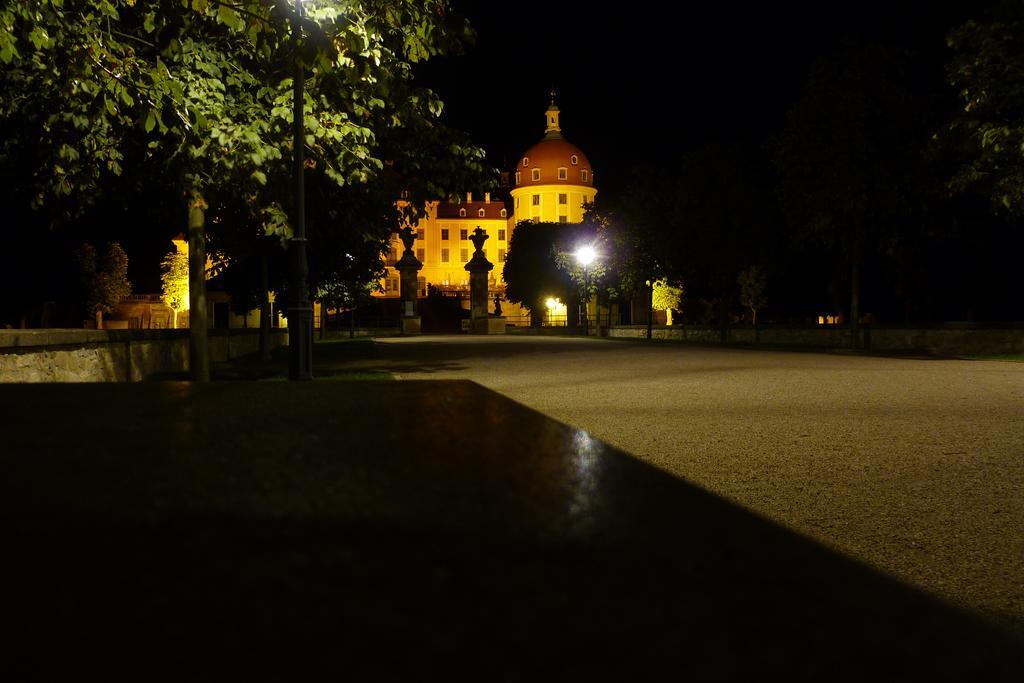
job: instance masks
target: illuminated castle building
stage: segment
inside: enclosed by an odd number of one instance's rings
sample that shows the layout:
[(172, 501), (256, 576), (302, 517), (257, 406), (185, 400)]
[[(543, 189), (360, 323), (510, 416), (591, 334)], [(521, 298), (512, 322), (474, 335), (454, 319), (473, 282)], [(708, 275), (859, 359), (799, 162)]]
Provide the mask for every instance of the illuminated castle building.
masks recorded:
[[(425, 296), (428, 285), (447, 291), (468, 291), (468, 274), (463, 266), (470, 260), (474, 249), (469, 237), (478, 226), (490, 236), (484, 246), (485, 255), (494, 266), (488, 286), (491, 297), (505, 293), (502, 272), (509, 243), (517, 223), (527, 220), (550, 222), (577, 223), (582, 222), (585, 203), (593, 202), (596, 194), (593, 169), (585, 154), (562, 136), (558, 109), (553, 95), (545, 114), (546, 128), (544, 137), (523, 154), (514, 168), (508, 173), (509, 197), (499, 199), (486, 192), (482, 199), (468, 192), (463, 201), (433, 201), (428, 203), (425, 216), (413, 227), (417, 236), (414, 246), (416, 256), (423, 264), (418, 283), (418, 296)], [(382, 296), (399, 297), (399, 274), (393, 267), (405, 248), (396, 234), (387, 257), (387, 273), (382, 284)]]

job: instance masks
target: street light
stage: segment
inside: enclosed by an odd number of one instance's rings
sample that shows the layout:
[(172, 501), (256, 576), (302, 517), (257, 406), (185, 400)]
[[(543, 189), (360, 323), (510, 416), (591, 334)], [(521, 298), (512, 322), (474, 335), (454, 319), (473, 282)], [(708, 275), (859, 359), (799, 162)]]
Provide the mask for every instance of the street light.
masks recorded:
[(304, 180), (304, 68), (300, 57), (302, 0), (295, 0), (295, 15), (292, 29), (293, 33), (295, 68), (293, 83), (293, 164), (295, 200), (293, 223), (293, 236), (289, 243), (289, 255), (291, 260), (288, 317), (289, 347), (289, 380), (312, 380), (312, 332), (313, 312), (309, 297), (308, 282), (308, 267), (305, 231)]
[(578, 262), (586, 269), (597, 257), (597, 252), (591, 245), (585, 245), (577, 249), (575, 256)]
[(589, 296), (589, 286), (588, 267), (597, 257), (597, 252), (591, 245), (585, 245), (578, 248), (575, 254), (576, 261), (583, 267), (584, 290), (586, 297), (583, 304), (583, 312), (584, 336), (589, 337), (589, 314), (588, 310)]

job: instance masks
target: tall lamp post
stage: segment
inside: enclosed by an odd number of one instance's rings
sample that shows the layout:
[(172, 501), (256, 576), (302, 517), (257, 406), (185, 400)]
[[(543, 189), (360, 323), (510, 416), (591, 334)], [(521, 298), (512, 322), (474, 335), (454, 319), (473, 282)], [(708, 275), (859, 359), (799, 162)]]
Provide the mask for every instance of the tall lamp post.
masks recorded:
[(583, 303), (584, 333), (585, 337), (589, 337), (589, 313), (588, 309), (590, 295), (589, 288), (589, 266), (596, 259), (597, 255), (596, 250), (591, 246), (587, 245), (578, 248), (575, 254), (576, 261), (583, 267), (583, 274), (585, 298)]
[(303, 381), (312, 379), (312, 336), (313, 310), (310, 302), (308, 284), (308, 266), (305, 230), (304, 183), (304, 67), (299, 53), (301, 41), (302, 0), (295, 0), (295, 14), (293, 26), (293, 37), (295, 53), (295, 70), (293, 82), (293, 147), (294, 157), (293, 170), (295, 187), (293, 227), (293, 236), (289, 242), (290, 270), (290, 292), (288, 312), (289, 354), (289, 380)]

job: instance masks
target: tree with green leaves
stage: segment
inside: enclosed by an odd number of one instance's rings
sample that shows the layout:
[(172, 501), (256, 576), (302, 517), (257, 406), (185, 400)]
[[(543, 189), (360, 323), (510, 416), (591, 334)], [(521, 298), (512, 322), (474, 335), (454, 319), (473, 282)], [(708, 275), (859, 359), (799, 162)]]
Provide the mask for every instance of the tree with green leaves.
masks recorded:
[(632, 305), (642, 298), (645, 312), (649, 309), (650, 288), (647, 283), (663, 274), (664, 256), (657, 251), (656, 234), (664, 220), (644, 202), (651, 197), (642, 186), (633, 187), (639, 194), (626, 193), (613, 208), (598, 208), (594, 205), (588, 206), (583, 223), (591, 233), (600, 255), (601, 278), (595, 281), (595, 295), (609, 303), (616, 299), (627, 301)]
[[(447, 0), (342, 1), (316, 0), (308, 3), (306, 16), (297, 16), (291, 3), (256, 0), (164, 0), (84, 0), (70, 9), (60, 0), (44, 0), (38, 3), (10, 4), (0, 12), (0, 58), (7, 66), (0, 76), (6, 97), (0, 105), (0, 124), (17, 132), (0, 146), (0, 161), (25, 159), (27, 145), (43, 140), (28, 178), (35, 205), (54, 204), (66, 199), (82, 204), (103, 189), (105, 176), (120, 173), (125, 162), (162, 174), (187, 205), (190, 241), (193, 378), (208, 377), (205, 336), (205, 241), (209, 210), (217, 227), (219, 207), (244, 197), (253, 214), (244, 224), (288, 235), (289, 225), (262, 221), (267, 208), (289, 209), (293, 68), (297, 60), (307, 72), (303, 120), (307, 172), (321, 174), (338, 187), (378, 180), (386, 159), (394, 159), (418, 207), (424, 195), (443, 196), (469, 171), (482, 171), (483, 152), (438, 123), (443, 105), (432, 92), (412, 86), (413, 64), (455, 49), (470, 34), (467, 23), (449, 10)], [(441, 157), (452, 173), (425, 179), (421, 169), (437, 172)]]
[(679, 310), (682, 302), (683, 295), (683, 291), (682, 287), (671, 284), (668, 280), (663, 278), (653, 282), (652, 301), (652, 309), (666, 311), (666, 325), (673, 325), (673, 311)]
[(161, 264), (161, 297), (163, 301), (172, 311), (172, 328), (177, 328), (177, 319), (180, 312), (189, 308), (189, 273), (188, 254), (175, 248), (166, 255)]
[(962, 163), (949, 185), (958, 192), (976, 188), (988, 197), (995, 212), (1017, 221), (1024, 217), (1024, 76), (1024, 10), (1018, 2), (1004, 2), (984, 21), (970, 21), (951, 33), (947, 42), (955, 53), (947, 72), (950, 83), (957, 91), (962, 107), (950, 125), (951, 138), (959, 142)]
[[(606, 221), (591, 213), (583, 224), (563, 226), (558, 235), (553, 252), (554, 261), (573, 285), (573, 298), (581, 303), (582, 314), (588, 317), (584, 324), (585, 328), (589, 325), (589, 314), (587, 310), (591, 301), (595, 302), (597, 314), (597, 333), (601, 334), (601, 306), (609, 305), (620, 296), (618, 273), (614, 269), (615, 261), (615, 249), (611, 240), (613, 235)], [(594, 259), (586, 266), (580, 262), (579, 253), (582, 248), (588, 248), (594, 251)]]
[(120, 302), (131, 294), (132, 288), (127, 276), (128, 266), (128, 257), (119, 243), (109, 243), (101, 258), (94, 246), (88, 243), (83, 244), (75, 251), (75, 260), (80, 278), (83, 301), (86, 311), (95, 317), (96, 329), (103, 329), (103, 314), (112, 313)]
[(531, 324), (539, 327), (542, 323), (546, 300), (552, 297), (567, 302), (574, 291), (573, 281), (560, 266), (555, 255), (561, 250), (560, 246), (564, 233), (568, 228), (567, 224), (532, 221), (523, 221), (518, 224), (512, 233), (502, 275), (506, 288), (506, 300), (529, 308), (531, 315)]

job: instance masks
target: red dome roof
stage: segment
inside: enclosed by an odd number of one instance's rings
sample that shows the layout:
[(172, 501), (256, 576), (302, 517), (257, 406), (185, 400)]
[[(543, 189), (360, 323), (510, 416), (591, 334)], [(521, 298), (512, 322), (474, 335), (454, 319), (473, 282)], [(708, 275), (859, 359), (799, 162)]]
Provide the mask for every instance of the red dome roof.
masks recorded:
[[(593, 184), (593, 170), (588, 159), (580, 149), (559, 136), (545, 138), (530, 148), (520, 159), (513, 171), (516, 187), (528, 186), (532, 184), (556, 184), (585, 185), (589, 186)], [(559, 178), (559, 169), (564, 169), (564, 178)], [(540, 172), (536, 179), (535, 169)]]

